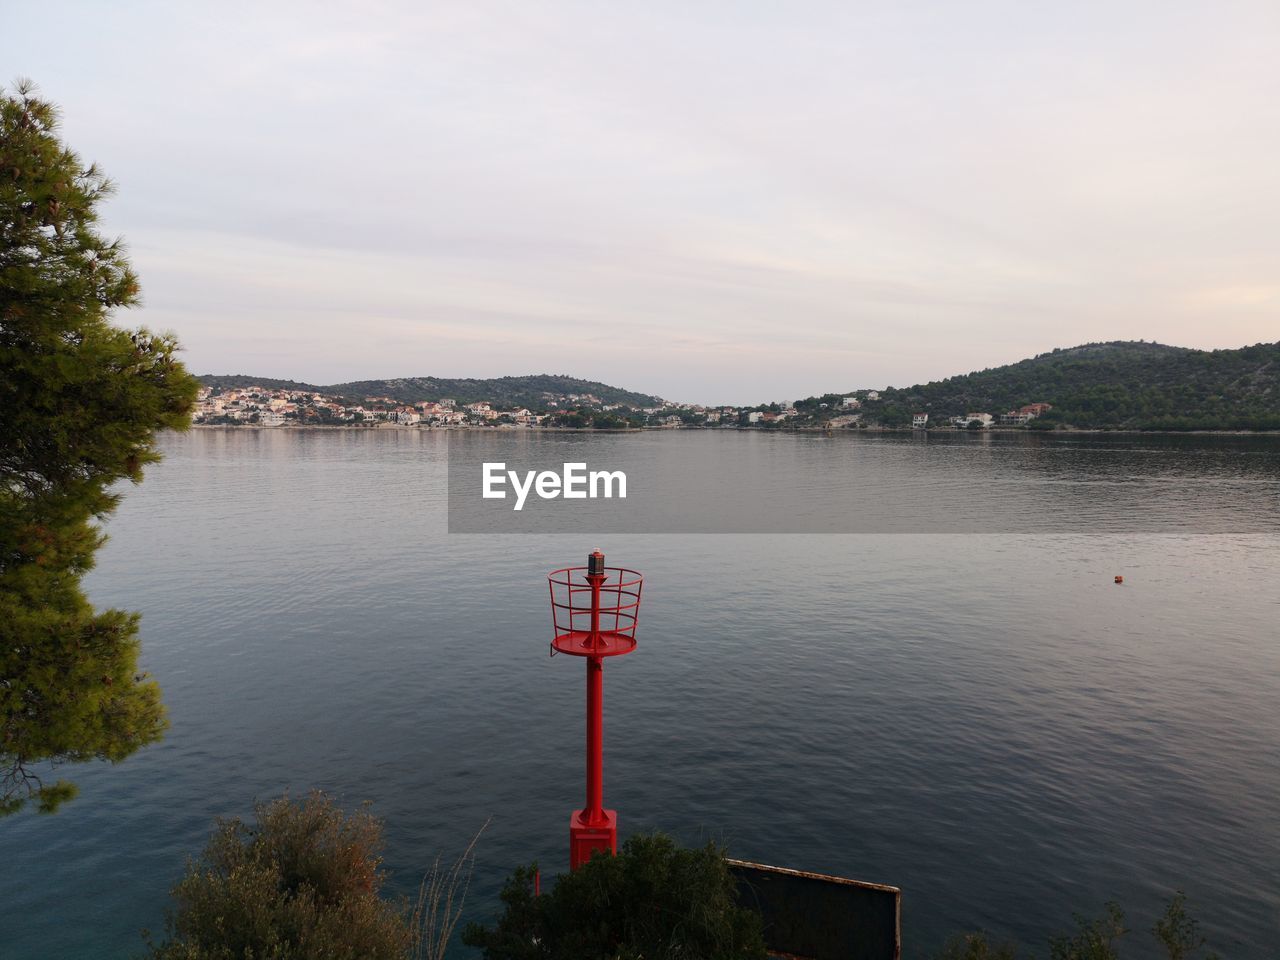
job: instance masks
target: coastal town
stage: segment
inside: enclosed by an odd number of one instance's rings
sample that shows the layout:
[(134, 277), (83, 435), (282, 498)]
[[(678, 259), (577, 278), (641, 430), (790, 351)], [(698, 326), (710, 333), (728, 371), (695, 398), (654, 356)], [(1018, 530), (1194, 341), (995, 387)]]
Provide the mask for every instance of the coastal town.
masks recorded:
[[(251, 384), (237, 387), (201, 386), (192, 422), (204, 426), (246, 426), (270, 428), (297, 426), (368, 428), (391, 427), (454, 429), (482, 428), (503, 429), (556, 428), (632, 429), (641, 428), (673, 429), (688, 428), (766, 429), (784, 427), (799, 429), (907, 429), (906, 417), (881, 407), (882, 395), (876, 390), (743, 407), (682, 404), (666, 400), (644, 408), (605, 402), (592, 393), (544, 394), (537, 410), (525, 406), (506, 408), (485, 399), (464, 403), (448, 397), (405, 404), (390, 396), (342, 397), (311, 390), (281, 389)], [(910, 413), (909, 428), (917, 430), (958, 429), (981, 430), (999, 427), (1024, 427), (1053, 409), (1050, 403), (1034, 402), (996, 415), (982, 410), (931, 419), (929, 412)]]

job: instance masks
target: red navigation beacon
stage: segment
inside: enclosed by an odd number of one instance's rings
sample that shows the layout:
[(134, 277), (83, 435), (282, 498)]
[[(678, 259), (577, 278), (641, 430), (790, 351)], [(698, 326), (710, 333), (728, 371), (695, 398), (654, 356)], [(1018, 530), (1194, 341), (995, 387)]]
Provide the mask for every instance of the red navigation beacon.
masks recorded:
[(594, 852), (601, 850), (617, 853), (617, 811), (603, 809), (603, 658), (628, 654), (636, 648), (635, 638), (643, 577), (638, 572), (621, 568), (606, 568), (604, 555), (598, 549), (589, 556), (586, 567), (564, 568), (549, 575), (554, 634), (550, 654), (562, 653), (585, 658), (587, 681), (586, 714), (586, 808), (572, 812), (570, 824), (570, 867), (574, 870), (588, 861)]

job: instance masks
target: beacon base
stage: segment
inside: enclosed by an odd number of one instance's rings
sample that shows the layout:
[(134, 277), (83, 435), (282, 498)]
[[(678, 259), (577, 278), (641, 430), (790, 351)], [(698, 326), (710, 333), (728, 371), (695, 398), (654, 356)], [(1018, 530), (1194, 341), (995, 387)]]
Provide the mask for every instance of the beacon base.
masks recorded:
[(596, 851), (606, 851), (611, 854), (616, 854), (617, 840), (617, 811), (605, 809), (603, 813), (606, 819), (602, 824), (590, 825), (584, 824), (581, 818), (584, 810), (573, 811), (570, 822), (570, 870), (575, 870), (587, 862)]

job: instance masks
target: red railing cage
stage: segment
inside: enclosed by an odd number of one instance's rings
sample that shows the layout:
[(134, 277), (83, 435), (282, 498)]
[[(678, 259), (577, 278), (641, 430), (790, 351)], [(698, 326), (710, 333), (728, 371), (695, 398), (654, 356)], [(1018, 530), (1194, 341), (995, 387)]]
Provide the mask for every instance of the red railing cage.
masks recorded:
[(555, 571), (548, 576), (554, 634), (550, 646), (550, 656), (560, 653), (588, 657), (618, 656), (632, 652), (636, 646), (636, 633), (643, 581), (643, 575), (629, 568), (605, 567), (602, 575), (590, 576), (588, 567), (572, 567)]

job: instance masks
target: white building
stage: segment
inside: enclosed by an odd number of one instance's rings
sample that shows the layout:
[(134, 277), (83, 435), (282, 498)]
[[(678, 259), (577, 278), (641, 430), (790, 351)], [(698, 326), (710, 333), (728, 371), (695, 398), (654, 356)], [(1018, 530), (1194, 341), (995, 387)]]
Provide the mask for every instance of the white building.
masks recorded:
[(913, 428), (925, 428), (927, 425), (929, 417), (929, 413), (915, 413), (913, 416)]

